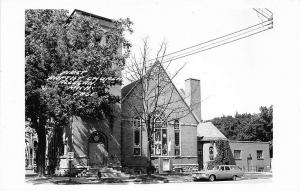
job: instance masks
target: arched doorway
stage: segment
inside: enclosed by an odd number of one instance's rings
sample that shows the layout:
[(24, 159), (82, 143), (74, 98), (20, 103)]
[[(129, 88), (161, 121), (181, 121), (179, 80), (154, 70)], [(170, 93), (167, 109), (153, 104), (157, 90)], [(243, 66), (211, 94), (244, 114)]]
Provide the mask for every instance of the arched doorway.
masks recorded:
[(89, 138), (89, 166), (94, 167), (102, 167), (107, 165), (108, 151), (107, 137), (102, 132), (98, 131), (94, 132), (93, 132)]

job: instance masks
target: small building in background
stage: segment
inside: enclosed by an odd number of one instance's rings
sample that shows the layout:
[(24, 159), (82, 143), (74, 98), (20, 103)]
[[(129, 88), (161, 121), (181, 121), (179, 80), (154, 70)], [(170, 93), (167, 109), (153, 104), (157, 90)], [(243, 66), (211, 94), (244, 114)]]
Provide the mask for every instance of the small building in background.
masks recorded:
[(228, 140), (211, 122), (206, 122), (204, 123), (200, 123), (197, 128), (197, 132), (198, 156), (198, 160), (199, 170), (206, 169), (208, 165), (209, 162), (214, 160), (216, 158), (217, 154), (216, 141), (221, 140), (229, 141)]
[(245, 171), (250, 171), (261, 172), (265, 171), (269, 172), (271, 169), (270, 148), (270, 146), (269, 142), (251, 141), (230, 141), (230, 147), (234, 157), (237, 166), (238, 166)]

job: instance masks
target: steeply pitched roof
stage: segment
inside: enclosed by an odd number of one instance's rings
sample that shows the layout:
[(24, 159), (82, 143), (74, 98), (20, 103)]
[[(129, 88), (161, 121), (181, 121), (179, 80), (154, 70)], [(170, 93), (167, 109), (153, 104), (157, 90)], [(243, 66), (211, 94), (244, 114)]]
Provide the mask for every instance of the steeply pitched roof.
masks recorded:
[(121, 93), (122, 99), (127, 97), (127, 96), (134, 87), (136, 86), (137, 82), (138, 81), (133, 81), (135, 82), (132, 82), (129, 84), (125, 86), (121, 89)]
[[(184, 103), (196, 121), (199, 123), (201, 121), (198, 118), (188, 105), (184, 99), (182, 95), (178, 90), (164, 68), (159, 61), (157, 66), (155, 63), (152, 67), (161, 67), (163, 72), (164, 72), (171, 83), (171, 85), (173, 85), (175, 90), (178, 94), (183, 103)], [(123, 87), (121, 90), (122, 93), (120, 94), (122, 95), (121, 102), (123, 102), (129, 95), (137, 85), (138, 84), (138, 80), (137, 80)], [(150, 72), (150, 69), (149, 70)]]
[(208, 122), (204, 123), (199, 123), (197, 129), (197, 137), (201, 138), (201, 141), (209, 141), (216, 140), (220, 139), (227, 140), (227, 139), (211, 122)]

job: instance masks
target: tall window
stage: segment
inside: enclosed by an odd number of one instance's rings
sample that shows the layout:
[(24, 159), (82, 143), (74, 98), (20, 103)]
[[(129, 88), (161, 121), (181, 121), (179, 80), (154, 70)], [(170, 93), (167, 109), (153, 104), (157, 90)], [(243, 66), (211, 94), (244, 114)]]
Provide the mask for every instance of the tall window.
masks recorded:
[(166, 123), (160, 118), (156, 118), (154, 123), (155, 127), (154, 125), (153, 143), (154, 143), (152, 147), (151, 154), (154, 155), (168, 155), (168, 149), (167, 138), (167, 134)]
[(234, 150), (234, 159), (241, 159), (241, 150)]
[(214, 159), (214, 150), (213, 146), (210, 146), (209, 149), (209, 159), (212, 160)]
[(174, 147), (175, 156), (179, 156), (180, 154), (180, 133), (179, 124), (179, 120), (177, 119), (175, 120), (174, 121), (174, 133), (175, 145), (174, 143), (175, 147), (174, 145), (175, 149)]
[(263, 159), (263, 151), (261, 150), (257, 150), (257, 159)]
[(133, 121), (133, 155), (136, 156), (140, 156), (141, 154), (141, 125), (142, 127), (141, 119), (139, 118), (135, 118)]

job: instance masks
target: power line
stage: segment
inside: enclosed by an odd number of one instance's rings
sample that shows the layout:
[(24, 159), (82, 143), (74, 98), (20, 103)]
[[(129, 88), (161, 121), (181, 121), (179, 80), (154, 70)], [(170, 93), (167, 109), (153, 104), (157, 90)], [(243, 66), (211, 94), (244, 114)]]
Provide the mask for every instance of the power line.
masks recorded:
[[(215, 38), (211, 40), (200, 43), (183, 49), (181, 49), (177, 51), (175, 51), (171, 53), (164, 55), (164, 57), (166, 57), (170, 55), (175, 54), (179, 52), (181, 52), (195, 47), (200, 46), (207, 43), (223, 38), (234, 34), (239, 33), (246, 30), (250, 29), (254, 27), (260, 26), (265, 23), (270, 22), (269, 19), (268, 21), (264, 21), (258, 24), (253, 25), (246, 28), (241, 29), (237, 31), (224, 35), (220, 37)], [(152, 61), (163, 57), (161, 56), (162, 57), (154, 58), (147, 61)]]
[(179, 55), (175, 55), (174, 57), (170, 58), (166, 58), (166, 60), (172, 60), (172, 58), (176, 58), (176, 57), (181, 56), (186, 54), (191, 53), (200, 49), (216, 44), (221, 43), (230, 39), (238, 37), (254, 31), (256, 31), (260, 29), (264, 28), (272, 24), (273, 23), (268, 23), (268, 24), (261, 26), (257, 28), (255, 28), (251, 30), (247, 31), (243, 33), (241, 33), (237, 35), (229, 37), (225, 39), (222, 39), (216, 42), (211, 43), (207, 45), (200, 47), (198, 47), (198, 48), (185, 53)]
[(266, 15), (264, 15), (262, 10), (260, 10), (260, 11), (254, 8), (252, 9), (257, 12), (259, 14), (266, 18), (268, 20), (269, 20), (269, 16), (268, 18)]
[[(213, 48), (219, 47), (219, 46), (227, 44), (241, 39), (246, 38), (251, 36), (265, 31), (270, 29), (272, 28), (266, 28), (266, 29), (259, 31), (255, 33), (250, 34), (240, 38), (229, 41), (230, 42), (223, 43), (219, 45), (214, 46), (206, 49), (202, 50), (189, 54), (176, 58), (172, 59), (173, 62), (174, 59), (175, 60), (189, 56), (197, 53), (212, 49)], [(171, 60), (167, 60), (163, 62), (162, 63), (170, 62), (168, 61), (172, 61)]]
[[(240, 30), (224, 35), (220, 37), (191, 46), (159, 57), (153, 59), (149, 59), (148, 62), (151, 61), (162, 58), (167, 59), (162, 62), (163, 63), (164, 63), (182, 58), (201, 52), (227, 44), (241, 39), (246, 38), (251, 36), (273, 28), (273, 16), (268, 17), (263, 14), (262, 11), (257, 10), (253, 8), (256, 12), (267, 18), (267, 21), (264, 21), (259, 23)], [(264, 28), (267, 27), (266, 29), (247, 35), (242, 37), (225, 42), (224, 41), (244, 35), (254, 31), (259, 30)], [(190, 49), (190, 51), (177, 55), (174, 56), (170, 58), (166, 58), (166, 57), (170, 57), (172, 55), (180, 53), (185, 51)], [(203, 48), (213, 45), (214, 44), (218, 44), (208, 48), (204, 49)], [(270, 10), (266, 9), (269, 13), (273, 14)], [(222, 39), (220, 41), (216, 42), (213, 41), (220, 40), (218, 39)], [(238, 34), (234, 36), (231, 36), (235, 34)], [(225, 39), (224, 40), (225, 37), (230, 37)], [(197, 48), (193, 50), (192, 51), (193, 48)]]
[(273, 11), (272, 13), (269, 9), (265, 8), (265, 10), (267, 10), (271, 15), (272, 17), (273, 15)]

